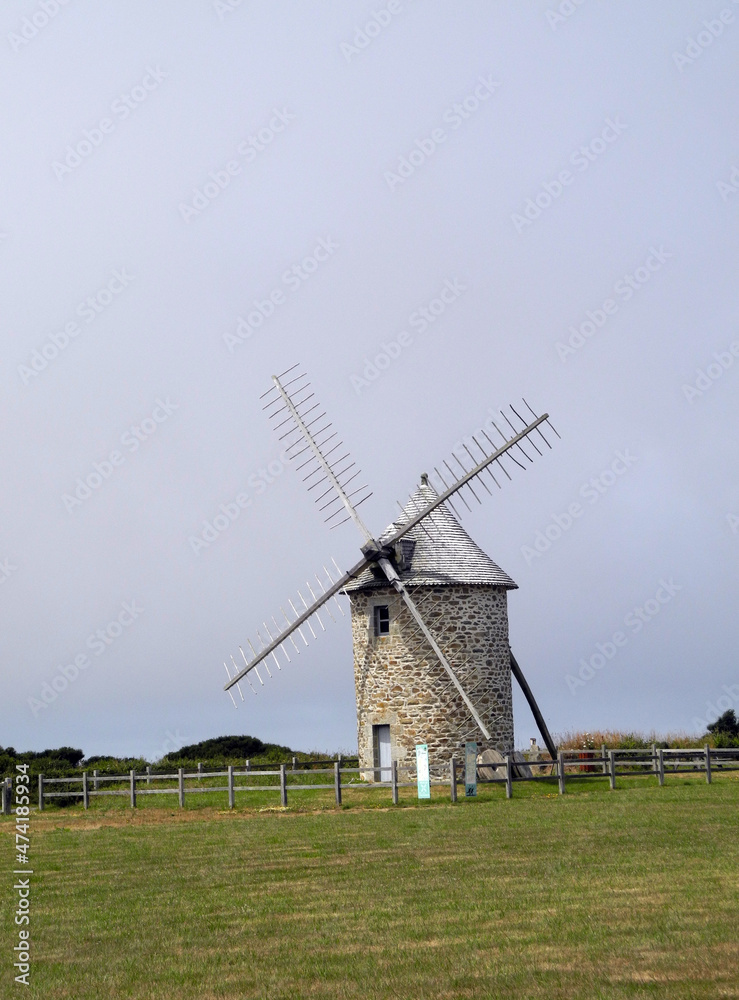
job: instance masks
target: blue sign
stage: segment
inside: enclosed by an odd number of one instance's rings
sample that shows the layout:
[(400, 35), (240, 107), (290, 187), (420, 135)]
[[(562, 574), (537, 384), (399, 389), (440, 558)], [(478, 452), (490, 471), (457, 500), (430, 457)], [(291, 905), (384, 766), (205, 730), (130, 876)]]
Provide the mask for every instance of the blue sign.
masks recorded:
[(467, 742), (465, 745), (465, 797), (472, 797), (476, 796), (477, 790), (477, 742)]
[(416, 749), (417, 781), (419, 799), (430, 799), (430, 782), (428, 752), (428, 744), (417, 744)]

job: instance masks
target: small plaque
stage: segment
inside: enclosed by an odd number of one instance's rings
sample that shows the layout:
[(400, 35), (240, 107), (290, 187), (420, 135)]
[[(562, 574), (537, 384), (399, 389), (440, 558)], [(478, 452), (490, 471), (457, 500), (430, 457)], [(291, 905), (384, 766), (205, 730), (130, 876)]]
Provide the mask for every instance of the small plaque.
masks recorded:
[(417, 777), (418, 793), (418, 799), (430, 799), (430, 782), (428, 752), (428, 744), (417, 744), (416, 749)]
[(465, 797), (472, 797), (476, 796), (477, 790), (477, 742), (467, 742), (465, 745)]

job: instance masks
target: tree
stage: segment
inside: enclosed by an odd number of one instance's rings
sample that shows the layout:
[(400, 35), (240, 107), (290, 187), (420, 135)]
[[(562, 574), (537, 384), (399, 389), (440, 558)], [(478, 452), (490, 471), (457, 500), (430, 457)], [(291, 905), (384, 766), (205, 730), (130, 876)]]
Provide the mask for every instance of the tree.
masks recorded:
[(730, 709), (725, 712), (713, 723), (708, 726), (708, 731), (717, 736), (723, 734), (732, 737), (739, 737), (739, 722), (733, 709)]

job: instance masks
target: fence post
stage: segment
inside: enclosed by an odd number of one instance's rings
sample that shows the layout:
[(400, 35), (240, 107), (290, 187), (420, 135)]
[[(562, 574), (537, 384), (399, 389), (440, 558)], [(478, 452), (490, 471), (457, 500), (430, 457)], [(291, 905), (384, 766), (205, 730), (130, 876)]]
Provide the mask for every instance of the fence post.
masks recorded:
[(661, 747), (657, 752), (658, 777), (659, 785), (662, 786), (664, 785), (664, 757), (663, 750)]
[(234, 769), (233, 765), (228, 765), (228, 800), (229, 808), (233, 809), (235, 805), (234, 773)]
[(130, 774), (130, 802), (131, 808), (136, 808), (136, 776), (135, 769), (131, 769)]
[(11, 810), (10, 807), (10, 793), (8, 787), (7, 780), (3, 777), (0, 789), (0, 794), (2, 802), (2, 811), (3, 815), (9, 815)]
[(245, 770), (250, 773), (251, 768), (251, 764), (250, 759), (246, 759), (245, 762)]
[(284, 763), (280, 765), (280, 800), (283, 807), (287, 807), (287, 795), (286, 772), (286, 766)]
[(87, 810), (89, 807), (89, 798), (88, 775), (86, 769), (82, 774), (82, 782), (83, 804), (84, 809)]
[(95, 791), (99, 791), (98, 770), (94, 768), (93, 773), (93, 786)]
[(202, 769), (202, 762), (198, 761), (197, 763), (198, 781), (201, 781)]
[(657, 752), (656, 743), (652, 743), (652, 771), (656, 774), (658, 769)]
[(564, 753), (560, 750), (557, 757), (558, 782), (559, 788), (559, 794), (565, 794), (565, 782), (564, 759)]
[(394, 805), (398, 805), (398, 764), (397, 760), (393, 760), (391, 764), (391, 779), (392, 801)]
[(185, 799), (184, 770), (181, 766), (178, 770), (178, 791), (179, 807), (184, 809)]
[(147, 775), (147, 776), (146, 782), (148, 786), (151, 782), (151, 765), (147, 765), (146, 769)]
[(604, 776), (608, 773), (607, 762), (607, 751), (606, 744), (602, 744), (601, 747), (602, 767)]
[(616, 777), (615, 770), (615, 750), (609, 750), (609, 782), (610, 790), (614, 790), (616, 786), (615, 781)]
[(39, 773), (38, 778), (38, 802), (39, 810), (43, 812), (44, 806), (44, 775)]
[(711, 763), (710, 754), (710, 748), (708, 744), (705, 744), (705, 759), (706, 781), (709, 785), (711, 783), (712, 779)]
[(450, 783), (451, 803), (457, 803), (457, 764), (456, 759), (452, 756), (450, 763)]
[(506, 769), (506, 798), (511, 799), (513, 794), (512, 785), (512, 766), (511, 755), (507, 754), (505, 759)]
[(336, 806), (341, 806), (342, 802), (341, 775), (340, 764), (337, 760), (334, 765), (335, 791)]
[(292, 758), (292, 769), (293, 771), (297, 770), (297, 759), (294, 755)]

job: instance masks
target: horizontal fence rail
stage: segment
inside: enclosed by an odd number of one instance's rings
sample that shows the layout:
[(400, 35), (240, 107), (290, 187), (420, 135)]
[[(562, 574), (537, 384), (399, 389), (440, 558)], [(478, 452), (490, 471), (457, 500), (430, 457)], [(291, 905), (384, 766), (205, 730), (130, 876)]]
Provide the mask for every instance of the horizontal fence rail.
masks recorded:
[[(287, 764), (238, 768), (231, 766), (221, 770), (185, 769), (158, 774), (148, 768), (144, 771), (113, 774), (83, 771), (80, 775), (50, 778), (38, 775), (38, 806), (41, 810), (49, 799), (81, 799), (86, 810), (92, 797), (127, 796), (133, 809), (141, 795), (177, 795), (179, 807), (184, 807), (186, 795), (214, 792), (227, 793), (229, 807), (234, 808), (237, 794), (250, 792), (279, 793), (280, 805), (287, 806), (288, 793), (334, 789), (336, 804), (341, 805), (343, 792), (355, 788), (391, 789), (393, 803), (398, 804), (398, 789), (416, 787), (415, 767), (393, 761), (391, 766), (373, 767), (347, 766), (341, 762), (309, 761), (299, 768), (294, 760), (291, 766)], [(567, 778), (608, 778), (611, 790), (615, 788), (617, 776), (653, 776), (662, 787), (666, 776), (701, 772), (710, 784), (713, 775), (739, 769), (739, 748), (705, 748), (666, 750), (655, 747), (645, 750), (561, 750), (555, 760), (544, 756), (528, 761), (519, 756), (508, 755), (501, 762), (477, 763), (477, 780), (480, 784), (505, 783), (507, 798), (512, 797), (514, 783), (532, 781), (557, 782), (560, 795), (565, 793)], [(465, 785), (463, 765), (453, 759), (446, 765), (431, 766), (431, 786), (449, 785), (452, 802), (457, 801), (457, 785)], [(3, 815), (12, 812), (9, 779), (0, 781)], [(220, 779), (225, 783), (201, 784), (205, 779)], [(157, 782), (171, 783), (166, 787), (150, 787)]]

